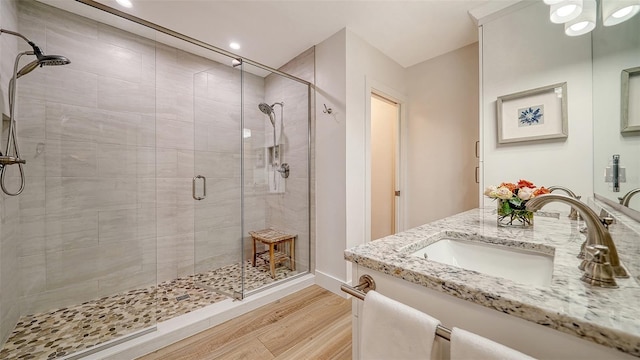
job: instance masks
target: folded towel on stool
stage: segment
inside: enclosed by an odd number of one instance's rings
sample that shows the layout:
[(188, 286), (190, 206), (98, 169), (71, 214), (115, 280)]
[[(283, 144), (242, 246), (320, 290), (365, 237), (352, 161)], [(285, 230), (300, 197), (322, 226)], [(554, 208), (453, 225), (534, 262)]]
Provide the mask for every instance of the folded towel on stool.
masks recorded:
[(452, 331), (450, 347), (451, 360), (532, 360), (534, 358), (506, 346), (485, 338), (473, 333), (454, 327)]
[(406, 305), (384, 296), (374, 291), (369, 291), (365, 297), (361, 325), (360, 357), (365, 360), (376, 359), (392, 360), (409, 359), (430, 359), (434, 342), (436, 327), (440, 324), (439, 320)]

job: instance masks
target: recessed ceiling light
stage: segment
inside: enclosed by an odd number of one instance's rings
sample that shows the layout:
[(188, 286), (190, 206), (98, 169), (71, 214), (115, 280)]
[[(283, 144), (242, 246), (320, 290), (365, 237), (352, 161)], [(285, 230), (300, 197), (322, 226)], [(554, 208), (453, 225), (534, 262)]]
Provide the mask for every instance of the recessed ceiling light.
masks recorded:
[(229, 45), (229, 47), (235, 50), (241, 49), (240, 48), (240, 44), (239, 44), (235, 42), (231, 42)]
[(129, 0), (116, 0), (116, 2), (122, 6), (127, 8), (131, 8), (132, 6), (132, 2)]

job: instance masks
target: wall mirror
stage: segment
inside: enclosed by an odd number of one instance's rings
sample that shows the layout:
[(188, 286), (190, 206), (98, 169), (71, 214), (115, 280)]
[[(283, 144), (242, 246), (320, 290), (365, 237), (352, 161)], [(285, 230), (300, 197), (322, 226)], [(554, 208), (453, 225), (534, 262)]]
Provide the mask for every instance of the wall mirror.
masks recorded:
[[(631, 190), (640, 188), (640, 131), (623, 131), (625, 106), (635, 109), (640, 105), (638, 101), (638, 83), (632, 81), (630, 91), (623, 91), (624, 79), (624, 72), (640, 67), (640, 16), (635, 16), (629, 20), (615, 26), (605, 27), (600, 21), (592, 32), (593, 92), (594, 153), (594, 193), (601, 199), (606, 199), (616, 203)], [(614, 155), (619, 155), (619, 167), (625, 170), (618, 173), (624, 176), (616, 189), (612, 178), (614, 173)], [(635, 210), (640, 217), (640, 194), (636, 194), (629, 203), (629, 208)], [(626, 124), (639, 122), (637, 110), (629, 114), (633, 119), (626, 118)], [(622, 96), (632, 96), (626, 99)]]

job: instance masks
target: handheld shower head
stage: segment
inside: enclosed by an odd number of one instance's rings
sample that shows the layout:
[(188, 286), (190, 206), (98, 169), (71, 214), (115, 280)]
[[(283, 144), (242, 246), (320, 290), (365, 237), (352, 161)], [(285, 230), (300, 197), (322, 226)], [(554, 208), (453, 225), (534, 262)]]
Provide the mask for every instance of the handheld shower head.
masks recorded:
[(261, 103), (257, 106), (259, 107), (260, 111), (269, 116), (270, 121), (273, 127), (275, 128), (275, 123), (273, 107), (265, 103)]

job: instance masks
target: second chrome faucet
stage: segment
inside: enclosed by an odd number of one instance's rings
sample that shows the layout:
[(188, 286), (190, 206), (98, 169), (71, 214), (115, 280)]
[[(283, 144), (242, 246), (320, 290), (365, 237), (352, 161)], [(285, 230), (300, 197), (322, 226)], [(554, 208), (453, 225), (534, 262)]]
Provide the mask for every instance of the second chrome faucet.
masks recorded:
[(594, 211), (584, 203), (576, 199), (569, 196), (557, 194), (546, 194), (535, 197), (527, 202), (526, 208), (531, 211), (536, 211), (540, 209), (545, 205), (551, 202), (562, 202), (571, 206), (579, 212), (584, 220), (587, 227), (587, 235), (586, 245), (587, 247), (599, 245), (605, 245), (608, 249), (609, 261), (613, 269), (614, 277), (625, 278), (629, 277), (627, 270), (621, 265), (615, 245), (608, 230)]

